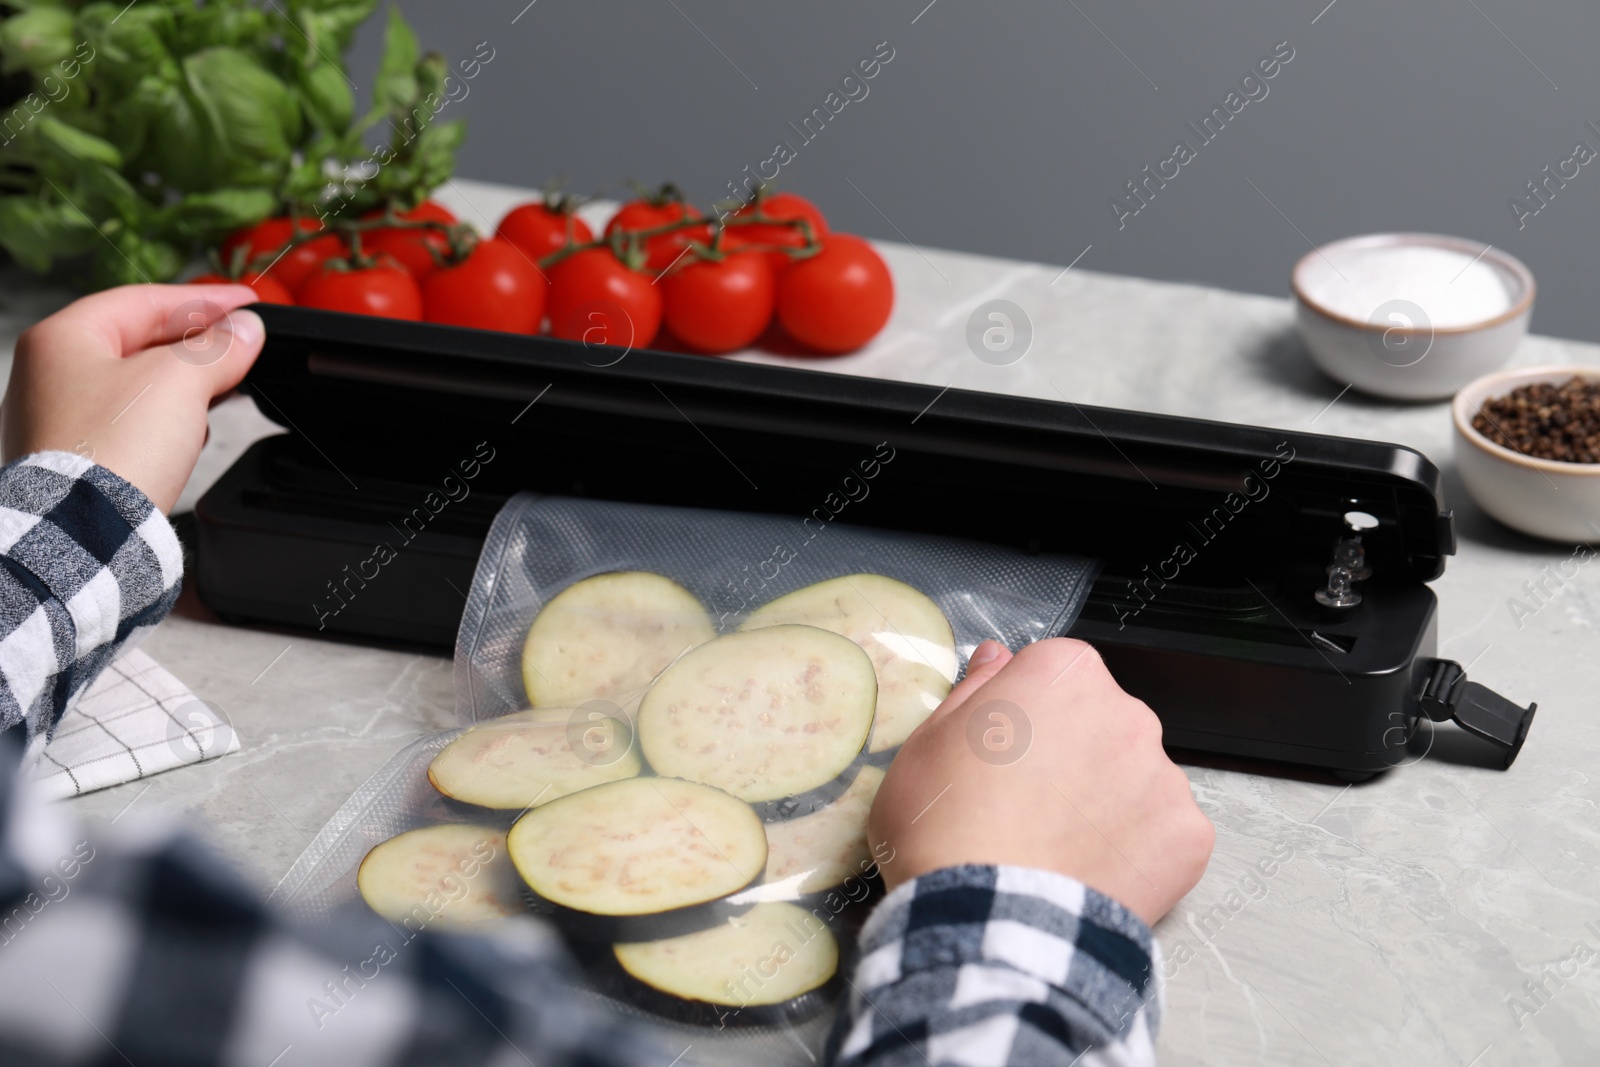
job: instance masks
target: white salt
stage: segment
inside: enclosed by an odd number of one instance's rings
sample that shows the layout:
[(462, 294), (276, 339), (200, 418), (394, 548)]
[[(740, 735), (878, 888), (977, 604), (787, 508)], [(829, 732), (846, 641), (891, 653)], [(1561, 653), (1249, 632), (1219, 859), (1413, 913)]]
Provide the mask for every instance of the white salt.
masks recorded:
[(1311, 259), (1301, 277), (1302, 290), (1317, 304), (1338, 315), (1363, 322), (1372, 321), (1375, 312), (1391, 301), (1402, 300), (1420, 307), (1434, 328), (1464, 327), (1492, 319), (1512, 307), (1520, 293), (1513, 290), (1514, 283), (1493, 263), (1450, 248), (1420, 244), (1392, 244), (1336, 249)]

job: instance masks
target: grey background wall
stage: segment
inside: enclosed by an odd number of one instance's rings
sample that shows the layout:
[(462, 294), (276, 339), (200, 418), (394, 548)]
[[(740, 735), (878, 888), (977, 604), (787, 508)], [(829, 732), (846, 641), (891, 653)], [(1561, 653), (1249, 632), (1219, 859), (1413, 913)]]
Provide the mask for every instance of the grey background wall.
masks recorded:
[[(1358, 232), (1400, 228), (1451, 233), (1494, 244), (1524, 259), (1540, 281), (1535, 331), (1599, 341), (1600, 161), (1583, 167), (1520, 227), (1509, 201), (1572, 155), (1579, 140), (1599, 150), (1600, 70), (1592, 55), (1600, 34), (1600, 7), (1580, 0), (1334, 0), (1215, 0), (1203, 3), (993, 0), (822, 0), (786, 5), (710, 0), (456, 0), (448, 4), (401, 0), (425, 45), (458, 61), (486, 42), (495, 56), (447, 112), (470, 120), (459, 174), (534, 187), (559, 174), (576, 190), (623, 194), (626, 179), (678, 181), (696, 201), (709, 202), (785, 140), (798, 150), (778, 184), (815, 199), (839, 228), (887, 239), (1055, 263), (1107, 271), (1282, 295), (1291, 264), (1313, 244)], [(804, 144), (792, 129), (882, 40), (895, 57), (815, 139)], [(1282, 41), (1294, 57), (1209, 145), (1189, 131)], [(1198, 156), (1120, 228), (1110, 201), (1182, 140), (1196, 147)], [(376, 20), (357, 41), (357, 82), (376, 64), (382, 26)]]

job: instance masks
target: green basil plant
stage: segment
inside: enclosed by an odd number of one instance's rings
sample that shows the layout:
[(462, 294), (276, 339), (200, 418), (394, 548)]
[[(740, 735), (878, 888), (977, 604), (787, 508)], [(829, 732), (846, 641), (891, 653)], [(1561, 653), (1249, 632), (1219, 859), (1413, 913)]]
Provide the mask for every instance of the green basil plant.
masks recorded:
[[(398, 11), (390, 10), (384, 53), (367, 113), (359, 117), (344, 60), (357, 27), (373, 13), (378, 0), (149, 0), (84, 3), (11, 0), (0, 4), (0, 244), (19, 264), (43, 273), (59, 260), (87, 268), (84, 279), (94, 287), (171, 279), (202, 250), (239, 228), (282, 213), (346, 218), (387, 205), (408, 210), (449, 177), (465, 130), (460, 120), (434, 121), (448, 68), (438, 55), (420, 55), (416, 37)], [(386, 143), (373, 148), (366, 134), (381, 123)]]

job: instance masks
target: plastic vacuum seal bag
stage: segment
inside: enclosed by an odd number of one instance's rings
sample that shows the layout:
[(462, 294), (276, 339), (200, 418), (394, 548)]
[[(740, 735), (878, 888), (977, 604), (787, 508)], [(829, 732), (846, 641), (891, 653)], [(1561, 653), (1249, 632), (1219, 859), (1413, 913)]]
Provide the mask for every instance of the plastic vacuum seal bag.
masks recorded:
[[(383, 949), (399, 954), (420, 933), (467, 933), (493, 937), (497, 921), (528, 914), (562, 928), (588, 983), (575, 993), (591, 1010), (628, 1015), (661, 1031), (665, 1063), (688, 1045), (679, 1065), (810, 1067), (822, 1056), (855, 930), (866, 915), (867, 881), (858, 876), (829, 900), (733, 905), (705, 926), (685, 925), (670, 937), (643, 937), (636, 930), (629, 941), (600, 941), (564, 925), (560, 906), (534, 898), (519, 876), (506, 841), (526, 812), (521, 809), (487, 809), (450, 799), (429, 784), (429, 766), (467, 730), (453, 729), (408, 744), (349, 798), (296, 861), (274, 898), (297, 919), (323, 922), (363, 906), (380, 913), (395, 930)], [(732, 861), (747, 865), (747, 857), (730, 854)]]
[(847, 637), (863, 648), (874, 665), (879, 690), (869, 751), (890, 752), (937, 706), (976, 644), (991, 637), (1013, 648), (1063, 632), (1076, 618), (1096, 569), (1092, 562), (1074, 557), (1037, 555), (979, 542), (823, 523), (816, 519), (523, 495), (513, 498), (496, 518), (481, 556), (456, 643), (456, 689), (460, 721), (479, 722), (526, 708), (636, 695), (679, 656), (718, 637), (778, 625), (808, 625)]
[[(354, 908), (369, 907), (392, 925), (386, 951), (399, 954), (420, 933), (466, 933), (494, 937), (497, 924), (522, 916), (547, 921), (562, 933), (587, 983), (577, 994), (592, 1010), (629, 1016), (660, 1031), (663, 1045), (684, 1065), (808, 1067), (821, 1056), (874, 886), (864, 842), (865, 808), (852, 806), (863, 833), (861, 861), (821, 876), (827, 892), (770, 893), (777, 826), (799, 827), (818, 816), (765, 824), (750, 806), (711, 786), (643, 774), (634, 762), (598, 763), (594, 785), (583, 785), (572, 765), (555, 757), (560, 742), (496, 745), (538, 719), (514, 715), (502, 720), (425, 737), (406, 747), (355, 792), (298, 858), (276, 896), (290, 914), (310, 922), (334, 920)], [(478, 752), (511, 749), (473, 804), (448, 795), (440, 786), (464, 780), (456, 772)], [(533, 770), (536, 801), (512, 807), (500, 788), (516, 777), (506, 772), (520, 759)], [(559, 735), (570, 709), (559, 709)]]
[(519, 495), (498, 516), (481, 557), (456, 647), (460, 728), (414, 743), (357, 792), (301, 857), (285, 883), (286, 901), (300, 911), (324, 915), (360, 901), (404, 930), (470, 928), (491, 933), (504, 916), (534, 914), (558, 927), (582, 966), (592, 1000), (666, 1028), (688, 1063), (810, 1064), (821, 1051), (885, 855), (868, 847), (866, 816), (897, 746), (942, 700), (977, 642), (993, 637), (1013, 647), (1064, 631), (1087, 595), (1093, 564), (968, 542), (757, 515)]

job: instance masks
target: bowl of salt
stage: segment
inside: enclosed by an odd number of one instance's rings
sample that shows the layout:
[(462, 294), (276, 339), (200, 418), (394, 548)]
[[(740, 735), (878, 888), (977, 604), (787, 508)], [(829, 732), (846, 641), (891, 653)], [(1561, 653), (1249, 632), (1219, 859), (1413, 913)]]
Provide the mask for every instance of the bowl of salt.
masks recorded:
[(1351, 237), (1324, 245), (1303, 256), (1292, 272), (1291, 285), (1296, 298), (1298, 326), (1313, 362), (1330, 377), (1370, 394), (1410, 401), (1447, 399), (1467, 383), (1506, 364), (1527, 331), (1535, 294), (1534, 277), (1522, 262), (1496, 248), (1449, 236), (1411, 233), (1388, 233)]

